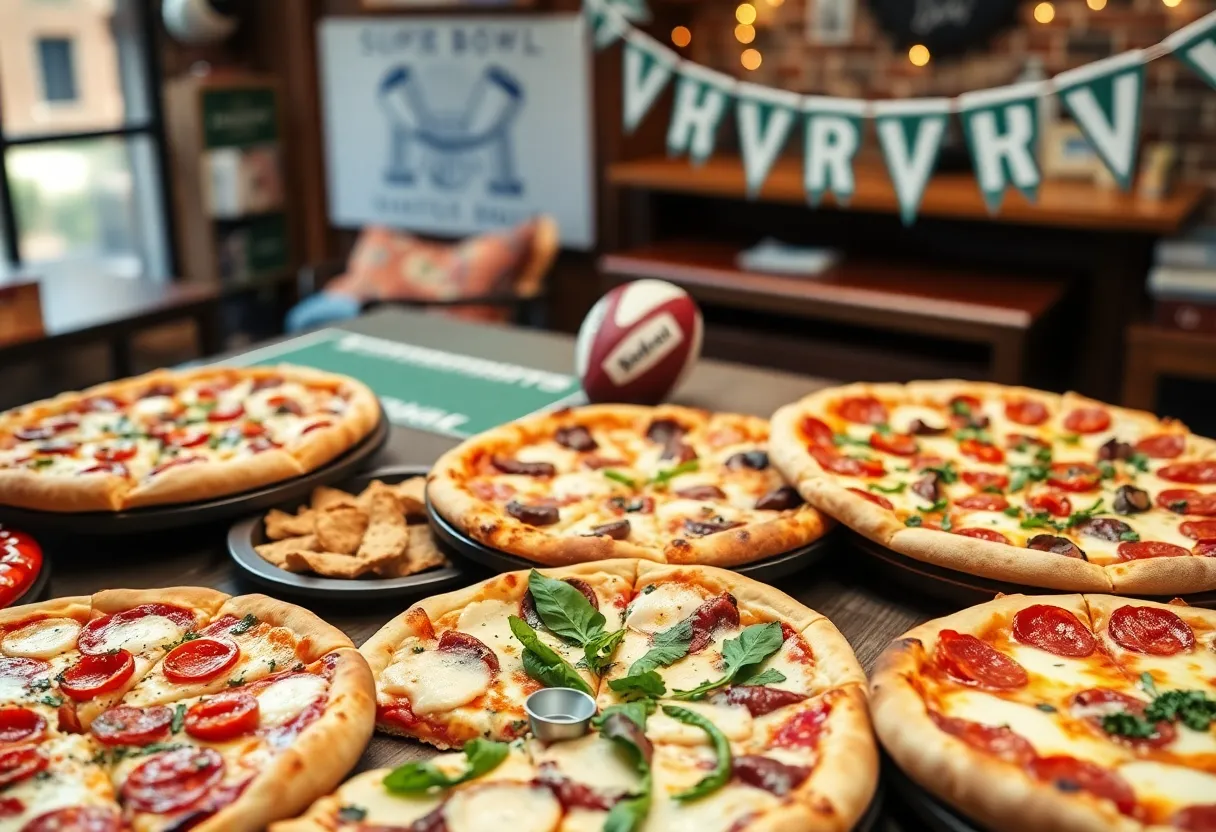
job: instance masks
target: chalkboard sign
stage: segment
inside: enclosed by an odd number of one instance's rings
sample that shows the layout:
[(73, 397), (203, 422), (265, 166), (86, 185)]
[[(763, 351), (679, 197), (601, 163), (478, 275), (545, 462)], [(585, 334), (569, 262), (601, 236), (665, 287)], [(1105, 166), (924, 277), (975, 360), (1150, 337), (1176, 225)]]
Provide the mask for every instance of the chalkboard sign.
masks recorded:
[(934, 56), (960, 52), (984, 45), (991, 36), (1000, 30), (1015, 23), (1019, 0), (869, 0), (870, 6), (879, 23), (902, 48), (915, 44), (924, 44)]

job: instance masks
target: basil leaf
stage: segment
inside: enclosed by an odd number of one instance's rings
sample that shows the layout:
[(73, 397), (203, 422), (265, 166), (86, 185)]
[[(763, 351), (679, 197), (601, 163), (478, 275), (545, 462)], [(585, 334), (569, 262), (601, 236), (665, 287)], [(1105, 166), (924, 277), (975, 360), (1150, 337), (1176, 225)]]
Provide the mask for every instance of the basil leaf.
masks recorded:
[(637, 796), (618, 801), (608, 813), (603, 828), (603, 832), (634, 832), (641, 827), (649, 811), (651, 804), (651, 778), (648, 772), (643, 782), (642, 788)]
[(1035, 453), (1035, 458), (1039, 463), (1050, 464), (1053, 460), (1052, 448), (1049, 446), (1041, 446)]
[(617, 679), (609, 681), (609, 687), (615, 692), (628, 695), (633, 694), (649, 698), (659, 698), (666, 694), (666, 686), (661, 676), (655, 670), (648, 670), (639, 674), (633, 674)]
[(625, 635), (626, 628), (611, 632), (603, 632), (598, 636), (587, 643), (584, 647), (585, 656), (588, 667), (595, 673), (600, 674), (612, 663), (611, 658)]
[(1134, 468), (1142, 472), (1148, 472), (1149, 466), (1148, 457), (1144, 454), (1139, 452), (1135, 452), (1125, 461), (1129, 467)]
[(1104, 714), (1101, 720), (1103, 730), (1110, 734), (1134, 738), (1148, 738), (1154, 736), (1156, 732), (1155, 724), (1148, 721), (1126, 711)]
[(685, 473), (695, 472), (699, 470), (699, 460), (693, 459), (682, 463), (670, 469), (660, 471), (646, 482), (660, 488), (665, 488), (670, 480)]
[(606, 478), (624, 485), (632, 489), (637, 487), (637, 483), (634, 479), (614, 470), (608, 469), (602, 469), (601, 473)]
[(941, 466), (925, 466), (918, 469), (919, 473), (935, 473), (940, 483), (948, 485), (958, 482), (958, 473), (952, 462), (948, 461)]
[(736, 638), (726, 640), (723, 645), (723, 657), (725, 664), (725, 675), (717, 680), (707, 681), (691, 690), (676, 690), (673, 695), (680, 699), (702, 699), (709, 693), (730, 683), (740, 676), (744, 676), (779, 650), (783, 642), (782, 630), (778, 621), (753, 625), (744, 629)]
[(602, 634), (606, 620), (604, 615), (595, 609), (580, 591), (565, 581), (550, 578), (532, 569), (528, 581), (538, 615), (546, 628), (558, 636), (584, 646)]
[(905, 525), (909, 527), (918, 527), (922, 526), (923, 522), (922, 518), (916, 515), (912, 515), (905, 519)]
[(1085, 509), (1079, 510), (1070, 515), (1065, 524), (1065, 528), (1070, 528), (1090, 519), (1095, 515), (1104, 511), (1104, 498), (1098, 498), (1092, 505)]
[(714, 769), (697, 783), (688, 789), (671, 795), (675, 800), (683, 802), (697, 799), (708, 795), (721, 788), (731, 779), (731, 752), (729, 740), (710, 720), (699, 714), (679, 706), (665, 705), (663, 709), (664, 713), (680, 722), (697, 727), (706, 732), (710, 739), (716, 755), (716, 761)]
[(629, 676), (640, 675), (663, 666), (667, 666), (685, 657), (688, 653), (692, 637), (692, 616), (655, 635), (648, 651), (629, 667)]
[(1139, 678), (1142, 689), (1152, 697), (1156, 697), (1158, 694), (1155, 684), (1155, 680), (1149, 671), (1145, 671), (1141, 673)]
[(593, 718), (591, 724), (596, 730), (601, 730), (607, 719), (615, 714), (622, 714), (632, 720), (640, 727), (644, 728), (649, 715), (653, 714), (656, 708), (656, 703), (650, 699), (640, 699), (629, 702), (610, 705), (599, 714)]
[(230, 628), (229, 633), (233, 635), (240, 635), (245, 633), (256, 627), (259, 622), (259, 618), (251, 613), (244, 616), (237, 624)]
[(594, 696), (594, 692), (578, 672), (555, 651), (541, 641), (535, 631), (519, 617), (513, 615), (508, 617), (509, 625), (514, 635), (525, 647), (522, 658), (525, 674), (548, 687), (569, 687)]
[(1061, 525), (1053, 521), (1048, 513), (1044, 512), (1040, 512), (1029, 516), (1023, 519), (1019, 524), (1021, 529), (1029, 529), (1046, 527), (1058, 530), (1062, 529)]
[(748, 686), (761, 686), (784, 682), (787, 678), (782, 672), (773, 668), (769, 668), (754, 676), (749, 677), (741, 683)]
[(171, 733), (177, 733), (182, 730), (184, 723), (184, 719), (187, 708), (185, 704), (176, 704), (171, 721)]
[(364, 820), (368, 813), (365, 808), (351, 804), (340, 807), (337, 813), (337, 819), (343, 822), (358, 822)]
[(1139, 542), (1141, 539), (1139, 534), (1134, 531), (1128, 531), (1120, 534), (1120, 541), (1127, 542)]
[(383, 785), (389, 792), (401, 794), (424, 791), (435, 787), (446, 788), (478, 778), (497, 767), (508, 755), (510, 748), (508, 744), (477, 738), (467, 742), (464, 747), (467, 766), (464, 772), (452, 778), (429, 761), (412, 762), (393, 770), (384, 778)]
[(1024, 466), (1015, 465), (1011, 466), (1012, 476), (1009, 488), (1010, 492), (1020, 491), (1028, 482), (1040, 482), (1046, 480), (1049, 474), (1048, 468), (1042, 465)]

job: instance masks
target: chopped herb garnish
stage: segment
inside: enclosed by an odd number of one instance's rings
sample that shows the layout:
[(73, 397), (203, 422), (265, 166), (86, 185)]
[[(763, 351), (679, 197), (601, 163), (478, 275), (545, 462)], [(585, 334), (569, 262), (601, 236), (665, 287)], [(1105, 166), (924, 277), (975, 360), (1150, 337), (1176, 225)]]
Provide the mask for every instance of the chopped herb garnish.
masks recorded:
[(671, 479), (683, 474), (699, 471), (699, 460), (694, 459), (681, 463), (673, 468), (658, 472), (647, 483), (653, 485), (657, 488), (666, 488)]
[(1049, 703), (1037, 703), (1036, 708), (1044, 712), (1051, 713), (1057, 712), (1057, 708)]
[(235, 625), (229, 631), (231, 635), (241, 635), (251, 630), (259, 623), (259, 619), (254, 614), (247, 614)]
[(425, 652), (425, 646), (417, 645), (412, 648), (412, 652), (415, 654), (419, 654)]
[(629, 488), (636, 488), (638, 483), (632, 478), (615, 470), (609, 469), (602, 469), (601, 473), (606, 478), (624, 485)]
[(871, 446), (868, 439), (856, 439), (845, 433), (837, 433), (833, 435), (833, 441), (836, 446), (844, 446), (849, 445), (867, 447)]
[(960, 442), (968, 440), (974, 440), (986, 445), (993, 445), (991, 433), (983, 428), (971, 427), (967, 427), (956, 431), (954, 435), (955, 440)]
[(997, 486), (993, 485), (989, 485), (980, 490), (984, 493), (988, 493), (1000, 495), (1004, 493), (1002, 489)]
[(924, 466), (919, 469), (919, 473), (935, 473), (939, 482), (946, 485), (955, 484), (958, 480), (958, 474), (952, 462), (948, 461), (939, 467)]
[(31, 466), (36, 469), (48, 467), (54, 464), (54, 459), (50, 458), (38, 458), (31, 461)]
[(965, 401), (961, 399), (957, 399), (951, 403), (950, 407), (953, 415), (964, 417), (970, 417), (972, 413), (970, 405)]
[(926, 507), (917, 508), (922, 513), (933, 513), (946, 510), (949, 501), (945, 498), (940, 498), (930, 505)]
[(1138, 542), (1141, 540), (1140, 536), (1137, 532), (1129, 530), (1120, 534), (1120, 540), (1124, 542)]
[(37, 692), (42, 692), (50, 689), (51, 685), (51, 681), (50, 678), (44, 677), (30, 681), (27, 686), (30, 691)]
[(57, 708), (63, 704), (63, 699), (58, 696), (48, 694), (40, 699), (39, 701), (43, 704), (53, 708)]
[(245, 678), (243, 674), (240, 676), (229, 679), (227, 683), (228, 687), (236, 687), (241, 685), (245, 683)]
[(1050, 464), (1053, 458), (1051, 448), (1048, 446), (1040, 446), (1035, 454), (1035, 459), (1039, 462), (1045, 464)]
[(366, 809), (362, 807), (354, 805), (346, 805), (339, 808), (337, 815), (338, 820), (344, 822), (351, 822), (351, 823), (363, 821), (366, 817), (368, 813)]
[(1134, 468), (1142, 472), (1148, 472), (1149, 468), (1148, 458), (1144, 453), (1136, 452), (1129, 456), (1125, 463), (1130, 467)]
[(1189, 504), (1187, 500), (1177, 500), (1168, 504), (1168, 509), (1176, 513), (1184, 514), (1188, 512)]
[(1013, 517), (1017, 517), (1021, 515), (1021, 510), (1019, 507), (1011, 505), (1004, 509), (1003, 512), (1006, 516)]
[(1070, 435), (1065, 435), (1061, 437), (1061, 441), (1065, 444), (1072, 446), (1080, 445), (1080, 436), (1076, 434), (1072, 434)]
[(1104, 498), (1099, 498), (1091, 505), (1085, 509), (1079, 510), (1070, 515), (1064, 526), (1066, 528), (1071, 528), (1084, 522), (1090, 519), (1095, 515), (1104, 511)]
[(946, 531), (951, 531), (953, 528), (953, 523), (951, 518), (948, 514), (944, 514), (940, 526), (941, 530)]
[(1011, 465), (1012, 475), (1009, 491), (1014, 492), (1021, 490), (1029, 481), (1039, 482), (1047, 479), (1049, 471), (1044, 465), (1025, 466)]
[(905, 519), (905, 525), (909, 527), (921, 527), (923, 523), (921, 516), (913, 515)]
[(179, 703), (175, 707), (171, 722), (171, 732), (174, 733), (181, 731), (184, 724), (184, 719), (187, 708), (185, 704)]
[(868, 484), (866, 489), (876, 492), (886, 494), (901, 494), (908, 488), (906, 483), (901, 482), (893, 486), (885, 486), (875, 483)]
[(1051, 515), (1046, 512), (1038, 512), (1022, 519), (1020, 523), (1020, 528), (1024, 529), (1045, 528), (1051, 528), (1057, 530), (1062, 530), (1062, 526), (1051, 519)]
[(1114, 466), (1111, 462), (1103, 460), (1097, 463), (1097, 467), (1100, 473), (1101, 479), (1113, 479), (1116, 475), (1116, 471)]

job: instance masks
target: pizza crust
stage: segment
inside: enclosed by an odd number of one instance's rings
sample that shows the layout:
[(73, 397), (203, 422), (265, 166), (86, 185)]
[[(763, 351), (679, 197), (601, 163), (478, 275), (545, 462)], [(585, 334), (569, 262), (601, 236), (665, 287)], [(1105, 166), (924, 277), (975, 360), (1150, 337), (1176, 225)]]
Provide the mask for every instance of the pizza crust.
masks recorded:
[(47, 475), (28, 469), (0, 469), (0, 497), (4, 504), (31, 510), (72, 512), (115, 511), (122, 508), (124, 496), (130, 491), (131, 485), (126, 479), (114, 475), (97, 473), (83, 476)]

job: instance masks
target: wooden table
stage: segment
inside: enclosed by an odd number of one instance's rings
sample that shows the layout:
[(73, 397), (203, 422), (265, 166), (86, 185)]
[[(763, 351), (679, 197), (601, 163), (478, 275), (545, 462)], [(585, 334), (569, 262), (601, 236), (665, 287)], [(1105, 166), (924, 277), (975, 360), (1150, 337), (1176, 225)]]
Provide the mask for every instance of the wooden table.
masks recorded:
[[(148, 588), (181, 585), (211, 586), (231, 594), (260, 591), (242, 578), (225, 551), (225, 527), (181, 530), (158, 538), (106, 542), (100, 539), (45, 541), (55, 566), (50, 591), (55, 597), (123, 587)], [(867, 670), (890, 640), (915, 624), (946, 611), (917, 605), (897, 591), (867, 585), (851, 549), (843, 545), (833, 561), (782, 580), (779, 588), (826, 615), (843, 631)], [(417, 313), (386, 309), (343, 326), (349, 330), (553, 371), (568, 372), (573, 365), (574, 341), (566, 336), (503, 327), (470, 325)], [(739, 410), (767, 417), (781, 405), (828, 384), (822, 380), (707, 361), (700, 364), (674, 400), (682, 404), (706, 408)], [(345, 631), (359, 645), (415, 598), (376, 604), (364, 602), (343, 606), (284, 597), (308, 607)], [(440, 436), (394, 426), (389, 443), (374, 464), (430, 463), (456, 441)], [(359, 762), (358, 770), (395, 765), (434, 753), (427, 745), (376, 735)]]

